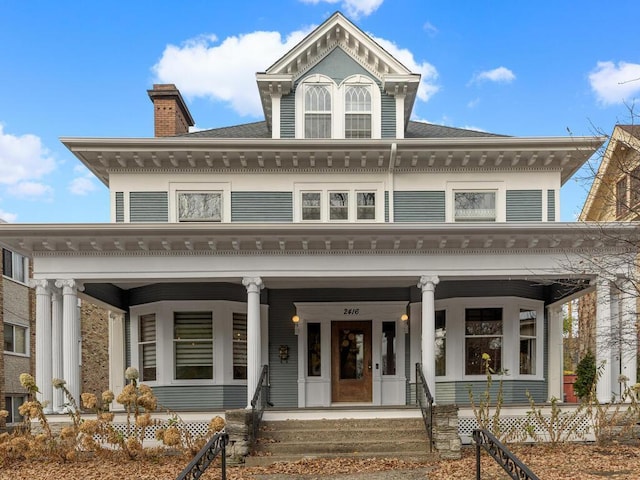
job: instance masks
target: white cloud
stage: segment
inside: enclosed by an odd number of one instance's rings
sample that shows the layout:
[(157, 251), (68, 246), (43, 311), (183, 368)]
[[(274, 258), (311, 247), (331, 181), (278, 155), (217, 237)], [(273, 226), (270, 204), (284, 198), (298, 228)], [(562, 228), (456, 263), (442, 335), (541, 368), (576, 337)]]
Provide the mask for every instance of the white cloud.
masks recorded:
[(471, 108), (475, 108), (480, 102), (480, 98), (476, 98), (472, 100), (471, 100), (467, 103), (467, 107), (473, 109)]
[(488, 81), (499, 83), (511, 83), (516, 77), (514, 73), (509, 69), (505, 67), (501, 66), (491, 70), (483, 71), (479, 73), (474, 75), (470, 83)]
[(39, 199), (50, 200), (53, 195), (53, 188), (47, 185), (39, 182), (25, 181), (13, 185), (8, 188), (8, 193), (16, 197), (21, 198), (34, 200)]
[(6, 222), (12, 223), (16, 221), (18, 217), (17, 214), (10, 213), (0, 209), (0, 220), (4, 220)]
[(42, 145), (40, 138), (35, 135), (29, 134), (18, 136), (8, 133), (4, 133), (2, 124), (0, 124), (0, 184), (12, 185), (29, 180), (37, 179), (50, 172), (56, 167), (55, 162), (49, 151)]
[(617, 65), (614, 62), (609, 61), (605, 62), (598, 62), (596, 67), (589, 75), (589, 80), (591, 87), (600, 103), (604, 105), (620, 104), (626, 101), (631, 101), (636, 96), (640, 95), (640, 64), (629, 63), (620, 61)]
[[(215, 35), (201, 36), (187, 41), (180, 46), (167, 45), (159, 61), (152, 67), (156, 83), (174, 83), (186, 97), (199, 97), (229, 103), (232, 109), (240, 115), (259, 117), (263, 114), (255, 79), (255, 73), (265, 69), (301, 41), (314, 27), (309, 27), (303, 30), (294, 31), (284, 38), (279, 32), (259, 31), (226, 38), (220, 43)], [(417, 95), (420, 100), (427, 101), (439, 88), (434, 82), (438, 76), (437, 69), (427, 62), (418, 63), (409, 50), (399, 48), (393, 43), (384, 39), (374, 38), (378, 43), (413, 72), (423, 74)]]
[(427, 34), (431, 37), (433, 37), (438, 34), (439, 30), (431, 23), (427, 21), (423, 26), (423, 28)]
[(420, 84), (418, 88), (417, 97), (424, 102), (428, 101), (434, 94), (438, 92), (439, 88), (435, 81), (438, 77), (438, 72), (434, 66), (427, 62), (418, 63), (414, 58), (413, 54), (408, 49), (400, 48), (394, 43), (385, 39), (372, 36), (373, 39), (412, 72), (421, 74)]
[(259, 116), (262, 112), (255, 76), (255, 72), (262, 71), (304, 38), (310, 29), (303, 31), (295, 31), (284, 39), (279, 32), (259, 31), (227, 38), (218, 44), (215, 35), (204, 36), (189, 40), (181, 46), (167, 45), (160, 60), (153, 68), (158, 83), (175, 83), (186, 97), (202, 97), (229, 102), (234, 110), (241, 115)]
[(86, 195), (96, 190), (96, 186), (94, 182), (94, 175), (83, 165), (76, 165), (74, 168), (74, 172), (77, 176), (69, 182), (68, 190), (75, 195)]
[(341, 3), (341, 8), (345, 11), (346, 15), (355, 19), (359, 18), (361, 16), (368, 16), (377, 10), (382, 4), (384, 0), (300, 0), (304, 3), (313, 4), (318, 4), (321, 2), (332, 4)]

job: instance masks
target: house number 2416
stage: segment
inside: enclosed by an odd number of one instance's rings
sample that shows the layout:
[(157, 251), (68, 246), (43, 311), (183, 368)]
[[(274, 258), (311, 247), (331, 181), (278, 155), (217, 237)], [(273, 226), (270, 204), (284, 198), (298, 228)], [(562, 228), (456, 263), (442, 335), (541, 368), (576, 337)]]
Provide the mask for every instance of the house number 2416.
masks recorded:
[(343, 315), (359, 315), (359, 308), (345, 308), (343, 312)]

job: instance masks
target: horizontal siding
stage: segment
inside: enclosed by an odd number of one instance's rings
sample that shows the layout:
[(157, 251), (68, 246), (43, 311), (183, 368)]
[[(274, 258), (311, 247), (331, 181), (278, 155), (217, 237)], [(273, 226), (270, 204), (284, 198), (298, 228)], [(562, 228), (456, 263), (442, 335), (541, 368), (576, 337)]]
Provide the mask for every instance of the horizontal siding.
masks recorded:
[[(129, 291), (129, 305), (138, 305), (165, 300), (225, 300), (241, 302), (247, 302), (247, 296), (246, 288), (241, 285), (226, 283), (199, 283), (160, 283), (134, 288)], [(261, 296), (262, 303), (266, 302), (266, 293), (263, 289)]]
[(130, 222), (168, 222), (168, 196), (167, 192), (130, 192)]
[(508, 190), (506, 193), (506, 222), (542, 221), (542, 190)]
[(385, 222), (388, 223), (389, 221), (389, 191), (385, 191), (385, 204), (384, 208)]
[(112, 284), (106, 283), (86, 283), (84, 286), (84, 293), (90, 297), (101, 301), (107, 304), (118, 308), (126, 311), (129, 305), (128, 300), (128, 292)]
[[(547, 382), (544, 380), (537, 381), (519, 380), (505, 380), (503, 383), (503, 393), (504, 403), (527, 404), (529, 403), (526, 393), (528, 391), (536, 403), (542, 403), (546, 401), (547, 395)], [(486, 381), (460, 381), (455, 383), (455, 403), (459, 405), (466, 405), (470, 404), (470, 397), (469, 390), (471, 389), (473, 393), (475, 403), (478, 404), (485, 391), (487, 385)], [(494, 379), (490, 389), (491, 399), (491, 403), (495, 405), (497, 394), (499, 387), (499, 379)]]
[(383, 91), (381, 93), (381, 134), (382, 138), (397, 138), (396, 127), (396, 98)]
[(124, 192), (115, 192), (115, 222), (124, 222)]
[(280, 115), (280, 138), (295, 138), (295, 89), (289, 94), (282, 97), (280, 105), (281, 110)]
[(394, 222), (445, 222), (445, 191), (395, 191), (393, 195)]
[(292, 192), (231, 192), (231, 218), (232, 222), (293, 222), (293, 196)]
[(555, 190), (548, 190), (547, 193), (547, 217), (548, 221), (552, 221), (550, 222), (556, 221), (555, 214)]
[(200, 411), (226, 409), (243, 408), (247, 405), (247, 388), (243, 385), (200, 385), (198, 386), (161, 386), (153, 387), (154, 393), (158, 399), (158, 403), (165, 409), (176, 411)]

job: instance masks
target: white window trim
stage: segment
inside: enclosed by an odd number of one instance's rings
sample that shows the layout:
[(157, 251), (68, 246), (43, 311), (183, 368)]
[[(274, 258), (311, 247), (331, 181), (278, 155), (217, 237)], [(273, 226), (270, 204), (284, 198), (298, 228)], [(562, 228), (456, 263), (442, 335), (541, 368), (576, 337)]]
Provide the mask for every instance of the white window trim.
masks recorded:
[(200, 223), (198, 222), (179, 222), (178, 213), (178, 192), (211, 193), (222, 193), (222, 210), (221, 208), (222, 217), (220, 222), (212, 222), (215, 223), (229, 223), (231, 220), (231, 182), (169, 182), (169, 223)]
[[(447, 310), (447, 347), (446, 358), (447, 372), (446, 376), (436, 376), (436, 382), (469, 381), (486, 381), (486, 375), (465, 375), (465, 308), (502, 308), (503, 312), (502, 351), (502, 368), (507, 370), (507, 375), (494, 375), (494, 379), (542, 381), (545, 379), (544, 364), (544, 302), (516, 297), (465, 297), (439, 300), (435, 301), (435, 310)], [(535, 310), (537, 314), (536, 319), (536, 374), (519, 374), (519, 348), (520, 334), (519, 313), (520, 309)]]
[[(140, 368), (139, 346), (139, 316), (147, 314), (156, 313), (156, 346), (157, 350), (156, 369), (156, 380), (143, 383), (154, 386), (219, 385), (247, 385), (247, 380), (233, 379), (233, 313), (240, 313), (247, 314), (247, 303), (222, 300), (204, 300), (200, 301), (159, 301), (130, 308), (131, 365)], [(173, 313), (177, 311), (211, 311), (213, 316), (213, 379), (175, 380), (173, 344)], [(260, 311), (262, 338), (262, 354), (261, 365), (268, 362), (268, 305), (261, 305)]]
[[(346, 182), (344, 183), (298, 183), (294, 184), (294, 222), (307, 223), (384, 223), (384, 184), (381, 182), (360, 183)], [(349, 192), (348, 220), (329, 220), (329, 192)], [(372, 192), (376, 193), (375, 219), (357, 220), (357, 192)], [(302, 220), (302, 192), (320, 192), (320, 220)]]
[[(9, 321), (5, 321), (3, 325), (9, 325), (13, 327), (19, 327), (25, 329), (25, 353), (21, 353), (17, 352), (4, 350), (4, 343), (3, 346), (3, 354), (8, 355), (19, 357), (26, 358), (30, 357), (30, 328), (26, 325)], [(14, 333), (14, 344), (15, 342), (15, 331)]]
[(345, 139), (345, 87), (349, 85), (365, 85), (370, 87), (371, 91), (371, 139), (381, 139), (382, 116), (381, 107), (381, 94), (380, 89), (373, 79), (365, 75), (358, 74), (347, 77), (338, 85), (330, 77), (319, 74), (314, 74), (306, 77), (297, 85), (295, 95), (295, 138), (304, 139), (305, 123), (304, 96), (304, 85), (309, 84), (315, 84), (328, 86), (331, 94), (332, 139)]
[(491, 182), (466, 181), (464, 182), (447, 182), (446, 187), (445, 216), (445, 221), (452, 223), (465, 223), (460, 221), (456, 222), (455, 217), (455, 192), (496, 192), (495, 200), (496, 206), (496, 219), (492, 223), (506, 222), (506, 187), (504, 183), (499, 181)]
[(2, 249), (11, 252), (12, 256), (12, 268), (15, 269), (16, 256), (21, 257), (22, 259), (25, 279), (23, 280), (18, 279), (3, 272), (3, 277), (16, 283), (23, 285), (28, 286), (29, 276), (29, 258), (21, 254), (9, 249)]

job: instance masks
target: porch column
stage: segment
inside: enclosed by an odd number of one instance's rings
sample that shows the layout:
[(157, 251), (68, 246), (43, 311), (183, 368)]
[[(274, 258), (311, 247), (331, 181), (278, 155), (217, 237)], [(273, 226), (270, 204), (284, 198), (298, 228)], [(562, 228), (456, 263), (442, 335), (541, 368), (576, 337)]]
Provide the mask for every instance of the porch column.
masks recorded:
[[(125, 352), (124, 345), (125, 341), (124, 328), (124, 317), (122, 313), (110, 311), (108, 313), (108, 332), (109, 338), (108, 342), (109, 364), (109, 389), (117, 395), (124, 389), (125, 383), (124, 376), (125, 368)], [(111, 406), (111, 410), (121, 411), (124, 410), (124, 406), (114, 401)]]
[(622, 284), (620, 294), (620, 313), (622, 338), (621, 351), (621, 374), (628, 378), (628, 385), (633, 385), (637, 383), (637, 349), (638, 345), (637, 312), (637, 301), (634, 292), (634, 287), (631, 281), (627, 281)]
[[(52, 293), (52, 333), (51, 337), (52, 351), (52, 374), (53, 378), (64, 379), (63, 362), (63, 306), (62, 295), (59, 289), (55, 289)], [(65, 400), (63, 390), (54, 387), (53, 392), (53, 411), (57, 413), (62, 413)]]
[(422, 354), (421, 358), (423, 373), (429, 389), (435, 399), (435, 301), (434, 288), (439, 282), (438, 276), (421, 276), (418, 286), (422, 292), (422, 336), (421, 340)]
[(251, 409), (251, 401), (257, 387), (261, 370), (261, 332), (260, 309), (260, 291), (264, 286), (261, 277), (245, 277), (242, 282), (247, 290), (247, 409)]
[(31, 286), (35, 288), (36, 294), (36, 335), (35, 370), (35, 380), (40, 392), (39, 399), (45, 405), (44, 409), (45, 413), (52, 413), (53, 394), (52, 377), (52, 347), (51, 343), (52, 323), (52, 315), (51, 290), (49, 280), (42, 280), (31, 280)]
[(563, 311), (561, 306), (556, 306), (548, 309), (549, 320), (548, 323), (549, 334), (548, 369), (547, 376), (549, 380), (548, 385), (548, 402), (555, 398), (560, 402), (564, 401), (563, 386)]
[(80, 364), (80, 330), (78, 310), (77, 306), (78, 298), (77, 294), (78, 290), (82, 290), (82, 285), (71, 279), (56, 281), (56, 287), (62, 288), (63, 304), (63, 368), (64, 378), (67, 388), (76, 401), (80, 402), (81, 385)]
[(612, 336), (611, 313), (611, 282), (608, 278), (602, 277), (598, 277), (596, 281), (596, 368), (601, 369), (596, 389), (597, 398), (600, 403), (607, 403), (611, 402), (612, 394), (612, 365), (611, 354), (612, 350), (611, 346)]

